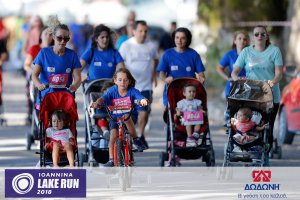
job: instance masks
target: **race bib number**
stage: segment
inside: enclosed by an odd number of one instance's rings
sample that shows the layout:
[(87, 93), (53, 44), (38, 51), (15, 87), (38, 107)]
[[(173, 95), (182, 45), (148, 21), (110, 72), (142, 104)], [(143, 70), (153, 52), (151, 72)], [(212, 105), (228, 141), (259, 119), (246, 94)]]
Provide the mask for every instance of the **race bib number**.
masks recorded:
[[(112, 103), (114, 106), (118, 106), (120, 109), (121, 110), (116, 110), (115, 109), (114, 114), (119, 114), (126, 113), (130, 112), (130, 107), (127, 106), (131, 106), (131, 102), (130, 97), (123, 97), (125, 98), (114, 99), (113, 98)], [(124, 106), (123, 108), (121, 107)]]
[(201, 111), (186, 111), (185, 113), (184, 111), (183, 120), (183, 125), (192, 125), (203, 124), (203, 112)]
[(62, 88), (66, 87), (66, 86), (68, 82), (68, 74), (52, 74), (49, 76), (48, 83), (49, 81), (49, 86), (53, 88)]

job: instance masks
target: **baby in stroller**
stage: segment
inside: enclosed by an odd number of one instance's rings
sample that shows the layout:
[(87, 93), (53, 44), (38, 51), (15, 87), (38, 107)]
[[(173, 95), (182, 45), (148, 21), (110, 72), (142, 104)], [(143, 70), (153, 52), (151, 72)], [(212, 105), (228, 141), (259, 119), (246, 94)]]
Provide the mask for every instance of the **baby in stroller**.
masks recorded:
[(185, 98), (177, 102), (176, 112), (176, 116), (181, 122), (181, 124), (185, 126), (187, 135), (186, 146), (188, 147), (192, 147), (197, 146), (197, 141), (199, 138), (199, 133), (201, 122), (199, 121), (193, 122), (193, 123), (185, 121), (184, 118), (185, 112), (199, 111), (203, 112), (201, 104), (202, 104), (202, 101), (198, 99), (195, 99), (196, 93), (196, 86), (191, 83), (186, 83), (188, 84), (184, 85), (183, 91), (183, 95)]
[(74, 167), (74, 156), (75, 142), (74, 136), (69, 128), (67, 128), (66, 117), (66, 113), (62, 110), (55, 110), (51, 116), (51, 127), (46, 128), (46, 140), (45, 149), (52, 152), (53, 167), (58, 167), (58, 163), (60, 159), (60, 153), (65, 152), (66, 152), (70, 167)]
[[(240, 144), (244, 144), (249, 143), (255, 140), (259, 137), (259, 132), (265, 129), (265, 125), (259, 126), (254, 122), (251, 120), (252, 116), (252, 111), (250, 108), (246, 107), (241, 107), (236, 114), (236, 118), (232, 118), (231, 121), (231, 125), (236, 134), (233, 135), (233, 139), (238, 143)], [(234, 145), (233, 153), (234, 152), (240, 152), (242, 151), (240, 147), (236, 145)]]

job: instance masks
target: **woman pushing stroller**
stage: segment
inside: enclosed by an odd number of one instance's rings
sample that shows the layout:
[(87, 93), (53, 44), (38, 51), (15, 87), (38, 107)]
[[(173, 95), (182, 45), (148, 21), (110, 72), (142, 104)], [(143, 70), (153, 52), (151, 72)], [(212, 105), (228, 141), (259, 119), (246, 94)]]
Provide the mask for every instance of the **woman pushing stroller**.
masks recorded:
[[(67, 25), (59, 23), (53, 27), (48, 27), (54, 29), (53, 32), (54, 45), (46, 48), (41, 49), (39, 53), (34, 61), (34, 67), (32, 73), (32, 79), (36, 87), (41, 91), (42, 99), (46, 94), (55, 91), (67, 90), (64, 88), (47, 88), (47, 86), (52, 84), (58, 86), (69, 86), (69, 91), (74, 92), (80, 87), (81, 81), (80, 71), (81, 65), (78, 58), (76, 52), (66, 47), (67, 42), (70, 40), (70, 33), (69, 29)], [(39, 106), (39, 97), (36, 102)]]
[(282, 79), (283, 63), (282, 55), (279, 48), (274, 45), (270, 44), (270, 39), (266, 27), (259, 25), (253, 28), (253, 37), (254, 45), (244, 48), (240, 54), (234, 66), (232, 73), (232, 79), (236, 81), (238, 78), (238, 74), (242, 68), (246, 70), (246, 78), (254, 80), (266, 80), (272, 89), (274, 98), (274, 108), (271, 117), (270, 126), (272, 134), (270, 134), (269, 142), (270, 142), (270, 150), (272, 149), (273, 139), (273, 128), (277, 112), (279, 107), (280, 98), (280, 94), (279, 81)]

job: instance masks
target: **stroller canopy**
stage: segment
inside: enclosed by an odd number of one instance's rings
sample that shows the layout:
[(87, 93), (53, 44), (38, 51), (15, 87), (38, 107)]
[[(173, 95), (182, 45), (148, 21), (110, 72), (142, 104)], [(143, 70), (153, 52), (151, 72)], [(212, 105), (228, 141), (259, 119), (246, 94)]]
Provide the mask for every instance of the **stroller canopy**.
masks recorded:
[(84, 91), (84, 95), (86, 95), (90, 93), (91, 92), (96, 92), (94, 91), (100, 92), (102, 87), (103, 83), (107, 81), (113, 81), (112, 79), (108, 79), (104, 78), (105, 79), (97, 79), (92, 81), (88, 83)]
[(78, 120), (78, 116), (76, 103), (74, 98), (73, 95), (68, 92), (63, 91), (57, 92), (48, 93), (44, 98), (41, 104), (40, 108), (39, 119), (43, 121), (46, 127), (48, 124), (50, 116), (48, 116), (56, 110), (61, 109), (65, 111), (68, 115), (68, 118), (70, 122), (74, 122)]
[(258, 109), (266, 112), (270, 112), (273, 108), (273, 97), (272, 90), (268, 83), (264, 81), (256, 80), (240, 79), (242, 80), (233, 81), (229, 96), (228, 97), (228, 104), (230, 107), (234, 107), (239, 106), (242, 104), (243, 107), (250, 107)]

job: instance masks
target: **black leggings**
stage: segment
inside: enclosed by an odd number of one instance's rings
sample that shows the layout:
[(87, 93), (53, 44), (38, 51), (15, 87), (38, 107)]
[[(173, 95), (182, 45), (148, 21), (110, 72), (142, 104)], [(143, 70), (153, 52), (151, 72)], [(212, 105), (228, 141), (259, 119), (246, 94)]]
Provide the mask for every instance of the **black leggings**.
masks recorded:
[(268, 152), (272, 149), (274, 136), (273, 132), (274, 128), (274, 125), (276, 117), (279, 107), (279, 103), (274, 103), (274, 108), (270, 118), (270, 130), (269, 141), (270, 147), (268, 151)]

